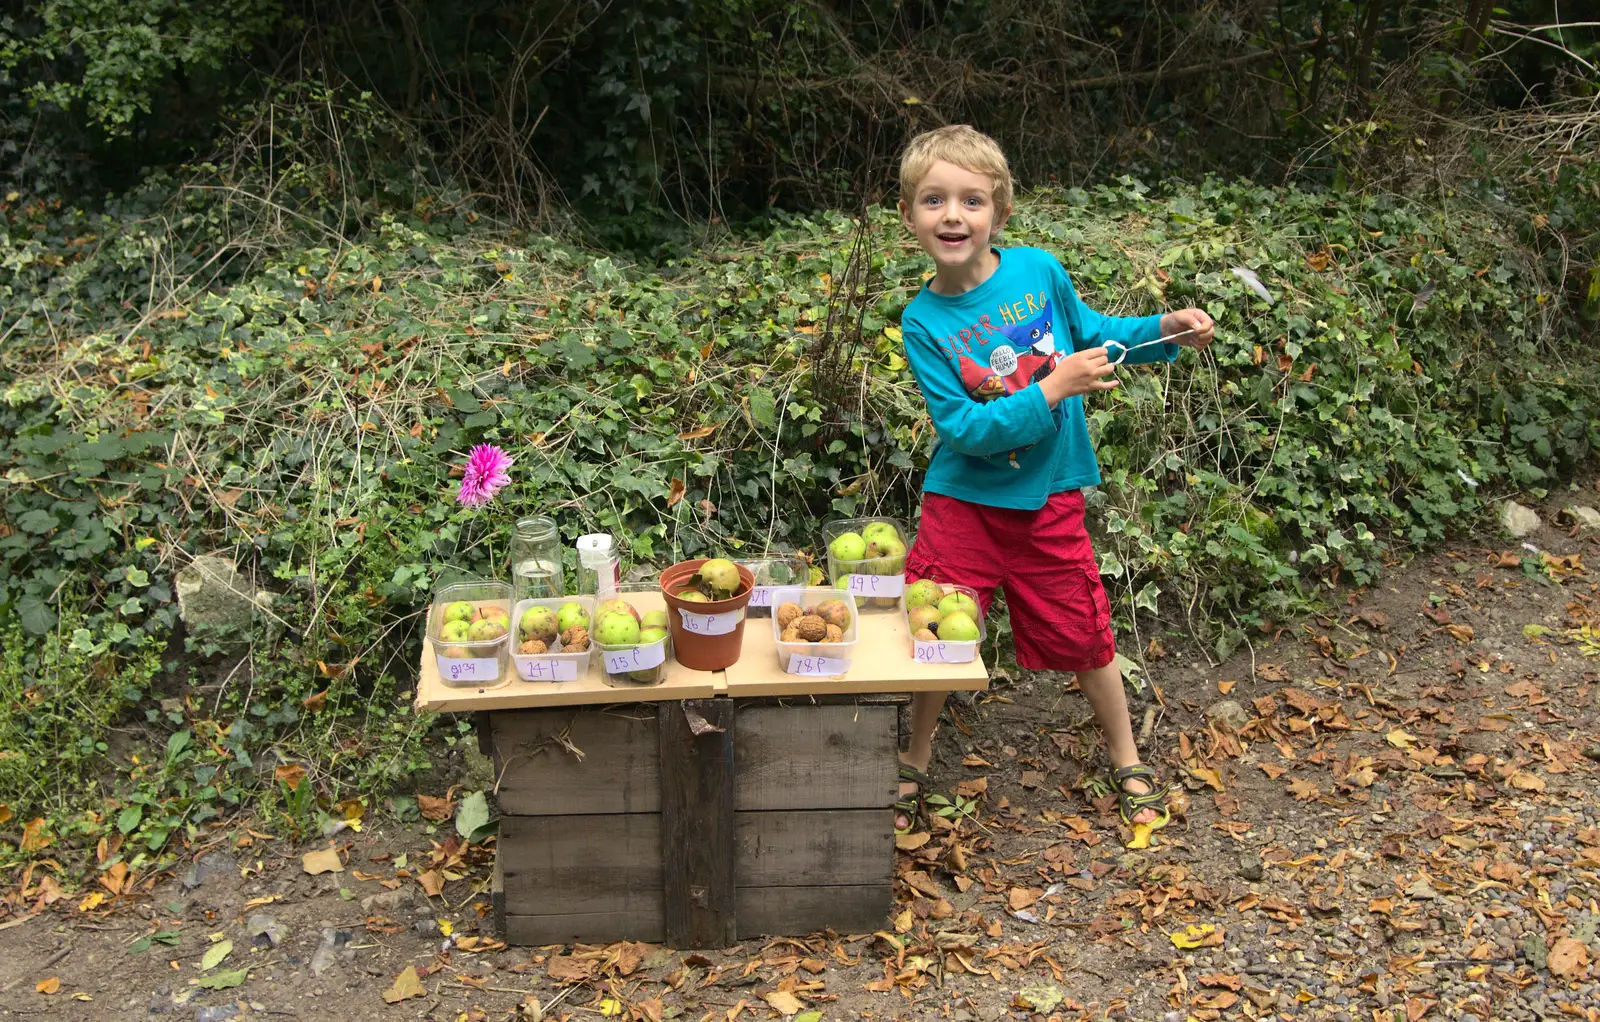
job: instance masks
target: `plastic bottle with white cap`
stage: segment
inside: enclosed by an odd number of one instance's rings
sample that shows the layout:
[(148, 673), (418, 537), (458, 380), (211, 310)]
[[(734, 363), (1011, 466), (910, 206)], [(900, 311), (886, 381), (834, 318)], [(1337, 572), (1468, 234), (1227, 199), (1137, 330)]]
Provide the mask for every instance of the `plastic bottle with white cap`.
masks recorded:
[(620, 577), (620, 564), (613, 537), (607, 534), (589, 534), (579, 537), (576, 544), (579, 560), (579, 594), (594, 594), (599, 601), (614, 597)]

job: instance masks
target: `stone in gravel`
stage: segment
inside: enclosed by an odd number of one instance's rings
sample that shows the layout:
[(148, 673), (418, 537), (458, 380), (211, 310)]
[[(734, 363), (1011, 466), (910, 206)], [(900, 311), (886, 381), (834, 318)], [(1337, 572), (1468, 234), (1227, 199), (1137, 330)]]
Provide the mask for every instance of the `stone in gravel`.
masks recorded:
[(236, 862), (231, 858), (221, 853), (211, 853), (196, 860), (182, 878), (182, 885), (187, 890), (194, 890), (200, 887), (208, 880), (214, 877), (233, 874), (237, 868)]
[(1565, 510), (1565, 514), (1581, 528), (1586, 531), (1600, 530), (1600, 511), (1592, 507), (1577, 505), (1569, 505)]
[(339, 952), (353, 941), (354, 935), (350, 932), (326, 926), (322, 931), (324, 939), (311, 959), (310, 970), (314, 976), (320, 977), (325, 970), (333, 964)]
[(1508, 500), (1501, 504), (1499, 520), (1502, 526), (1513, 538), (1524, 538), (1541, 527), (1542, 523), (1536, 512), (1514, 501)]
[(1548, 947), (1544, 938), (1541, 934), (1535, 932), (1525, 935), (1522, 947), (1523, 955), (1534, 970), (1545, 970), (1548, 959)]
[(369, 914), (376, 911), (395, 912), (411, 905), (418, 899), (415, 892), (409, 887), (363, 897), (360, 903), (363, 910)]
[(1213, 721), (1226, 724), (1235, 731), (1239, 731), (1253, 719), (1250, 713), (1245, 710), (1240, 703), (1231, 699), (1222, 699), (1211, 704), (1205, 711), (1207, 718)]
[(223, 1022), (240, 1017), (243, 1013), (236, 1004), (201, 1007), (198, 1011), (195, 1022)]
[(276, 947), (281, 943), (285, 932), (283, 926), (271, 916), (264, 913), (256, 913), (249, 916), (246, 921), (246, 930), (257, 948)]
[(1239, 855), (1238, 871), (1240, 876), (1247, 881), (1260, 881), (1264, 876), (1263, 864), (1259, 855), (1253, 851), (1245, 851)]

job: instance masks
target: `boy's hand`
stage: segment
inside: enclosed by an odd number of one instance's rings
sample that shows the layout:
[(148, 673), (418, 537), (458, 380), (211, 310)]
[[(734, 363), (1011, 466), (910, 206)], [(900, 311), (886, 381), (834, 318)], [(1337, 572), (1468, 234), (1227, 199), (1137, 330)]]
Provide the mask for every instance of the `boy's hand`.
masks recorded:
[(1059, 360), (1057, 366), (1039, 385), (1051, 408), (1066, 398), (1091, 392), (1111, 390), (1119, 384), (1116, 378), (1103, 379), (1117, 369), (1109, 361), (1106, 349), (1101, 346), (1080, 351)]
[(1214, 338), (1214, 320), (1204, 311), (1196, 307), (1166, 314), (1162, 318), (1160, 326), (1162, 336), (1192, 330), (1193, 336), (1171, 342), (1179, 345), (1192, 347), (1198, 350), (1207, 348)]

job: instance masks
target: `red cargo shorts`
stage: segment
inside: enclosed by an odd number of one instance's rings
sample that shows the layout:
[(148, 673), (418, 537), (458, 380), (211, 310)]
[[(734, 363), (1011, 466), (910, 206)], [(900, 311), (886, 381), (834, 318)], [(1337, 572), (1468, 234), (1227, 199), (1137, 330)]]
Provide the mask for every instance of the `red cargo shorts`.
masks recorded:
[(1033, 670), (1088, 671), (1111, 663), (1115, 653), (1110, 608), (1085, 525), (1083, 492), (1074, 489), (1052, 495), (1043, 508), (1032, 511), (981, 506), (941, 494), (925, 494), (919, 527), (906, 561), (907, 582), (925, 578), (975, 589), (982, 611), (987, 614), (996, 586), (1003, 587), (1019, 666)]

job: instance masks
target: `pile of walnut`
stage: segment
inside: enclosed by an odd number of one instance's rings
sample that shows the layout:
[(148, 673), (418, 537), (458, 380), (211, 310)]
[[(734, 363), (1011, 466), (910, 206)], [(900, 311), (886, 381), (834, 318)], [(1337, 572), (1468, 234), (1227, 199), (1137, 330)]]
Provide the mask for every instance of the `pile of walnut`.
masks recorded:
[(804, 608), (793, 602), (782, 603), (776, 610), (775, 616), (781, 631), (781, 641), (788, 642), (837, 643), (843, 641), (844, 632), (851, 624), (849, 604), (841, 600), (831, 599)]

